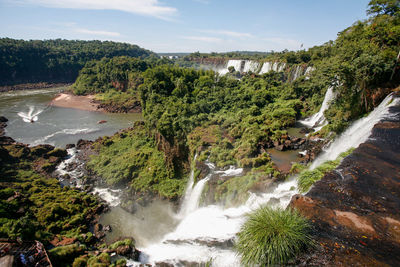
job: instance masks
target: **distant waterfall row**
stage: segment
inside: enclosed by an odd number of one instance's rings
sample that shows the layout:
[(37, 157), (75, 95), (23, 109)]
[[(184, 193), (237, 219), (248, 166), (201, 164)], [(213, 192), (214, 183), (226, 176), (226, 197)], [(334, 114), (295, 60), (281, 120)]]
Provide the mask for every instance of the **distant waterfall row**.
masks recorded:
[(305, 65), (293, 65), (291, 66), (283, 62), (276, 62), (278, 61), (272, 62), (268, 61), (263, 63), (257, 61), (247, 60), (234, 60), (229, 60), (224, 67), (216, 69), (217, 72), (223, 75), (227, 74), (229, 72), (229, 68), (233, 67), (235, 71), (239, 71), (241, 73), (246, 73), (250, 72), (258, 74), (262, 74), (267, 73), (272, 71), (279, 72), (285, 72), (287, 75), (287, 81), (294, 81), (299, 77), (305, 75), (307, 78), (314, 69), (313, 67)]

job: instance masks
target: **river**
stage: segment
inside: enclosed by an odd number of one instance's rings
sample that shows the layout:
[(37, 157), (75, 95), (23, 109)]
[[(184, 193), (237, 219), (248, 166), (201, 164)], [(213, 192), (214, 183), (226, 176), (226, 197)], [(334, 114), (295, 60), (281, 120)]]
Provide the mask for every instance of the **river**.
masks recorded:
[[(66, 144), (75, 143), (80, 139), (93, 140), (101, 136), (112, 135), (120, 129), (131, 127), (133, 122), (142, 119), (141, 114), (134, 113), (126, 114), (115, 114), (49, 106), (50, 102), (58, 92), (68, 89), (64, 87), (57, 88), (32, 90), (24, 90), (0, 93), (0, 115), (5, 116), (8, 120), (6, 130), (6, 135), (11, 137), (20, 142), (32, 145), (35, 145), (44, 143), (53, 145), (57, 147), (64, 147)], [(30, 114), (35, 121), (32, 123), (26, 119)], [(102, 120), (108, 121), (106, 123), (100, 124), (97, 123)]]
[[(298, 193), (296, 177), (293, 177), (263, 193), (250, 193), (247, 202), (238, 207), (226, 209), (217, 205), (199, 206), (202, 189), (208, 178), (194, 185), (194, 187), (188, 186), (182, 207), (194, 207), (189, 209), (184, 208), (179, 212), (174, 212), (169, 204), (155, 202), (151, 205), (144, 208), (139, 208), (136, 214), (130, 214), (118, 207), (118, 195), (120, 191), (103, 188), (95, 189), (104, 193), (103, 199), (109, 199), (110, 204), (115, 203), (110, 213), (103, 215), (101, 222), (105, 224), (111, 224), (114, 233), (107, 238), (112, 239), (118, 236), (133, 236), (137, 241), (138, 248), (142, 251), (141, 258), (142, 263), (153, 263), (160, 262), (172, 264), (179, 266), (187, 262), (194, 262), (201, 263), (212, 262), (212, 266), (239, 266), (240, 262), (232, 248), (235, 236), (248, 213), (261, 205), (267, 205), (285, 208), (294, 194)], [(50, 101), (62, 88), (21, 92), (4, 93), (0, 94), (0, 115), (5, 116), (10, 120), (6, 129), (8, 135), (18, 141), (31, 144), (48, 143), (61, 147), (69, 143), (74, 143), (79, 139), (94, 139), (100, 136), (112, 134), (119, 129), (129, 127), (133, 121), (142, 119), (139, 114), (111, 114), (52, 107), (47, 106)], [(393, 100), (390, 95), (377, 108), (366, 117), (355, 122), (325, 150), (330, 153), (324, 153), (313, 163), (319, 165), (322, 161), (335, 159), (337, 154), (357, 146), (368, 138), (375, 123), (388, 115), (388, 107), (395, 105), (399, 105), (400, 99)], [(229, 171), (236, 174), (232, 179), (241, 174), (243, 170), (232, 167)], [(211, 174), (224, 175), (211, 164), (210, 170)], [(28, 113), (36, 122), (32, 123), (23, 119)], [(108, 120), (106, 124), (96, 124), (100, 120)], [(194, 169), (189, 180), (193, 180)], [(129, 260), (130, 266), (137, 264)], [(331, 153), (329, 149), (334, 149), (336, 153)]]

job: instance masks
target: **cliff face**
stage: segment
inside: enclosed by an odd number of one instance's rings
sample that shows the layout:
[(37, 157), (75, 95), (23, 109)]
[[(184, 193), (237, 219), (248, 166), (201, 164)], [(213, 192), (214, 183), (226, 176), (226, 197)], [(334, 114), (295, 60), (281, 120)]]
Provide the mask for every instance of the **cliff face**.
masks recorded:
[(400, 260), (400, 107), (393, 107), (390, 111), (393, 117), (375, 125), (369, 140), (358, 147), (349, 157), (345, 158), (337, 169), (325, 175), (305, 196), (297, 195), (293, 197), (290, 206), (297, 209), (312, 222), (314, 239), (318, 242), (315, 250), (296, 259), (298, 264), (315, 265), (346, 266), (400, 266)]
[(225, 66), (228, 59), (222, 58), (209, 58), (191, 57), (190, 60), (191, 61), (201, 64), (206, 65), (212, 65), (217, 67), (221, 67)]

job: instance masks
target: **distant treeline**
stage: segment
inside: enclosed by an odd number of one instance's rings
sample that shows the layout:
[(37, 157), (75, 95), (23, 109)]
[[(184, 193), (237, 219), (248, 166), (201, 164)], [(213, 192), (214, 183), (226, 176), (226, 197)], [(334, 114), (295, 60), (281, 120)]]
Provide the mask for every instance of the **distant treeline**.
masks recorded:
[(126, 56), (143, 58), (151, 56), (158, 57), (153, 52), (143, 49), (136, 45), (106, 41), (89, 41), (67, 40), (58, 39), (54, 40), (31, 40), (29, 41), (6, 38), (0, 38), (0, 85), (9, 85), (23, 83), (48, 82), (74, 82), (80, 70), (89, 60), (98, 60), (104, 57)]

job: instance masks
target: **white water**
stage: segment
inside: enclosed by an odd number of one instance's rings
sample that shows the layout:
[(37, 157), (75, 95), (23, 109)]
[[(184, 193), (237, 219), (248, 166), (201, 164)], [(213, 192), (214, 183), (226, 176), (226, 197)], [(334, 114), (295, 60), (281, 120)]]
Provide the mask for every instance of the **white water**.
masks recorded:
[[(59, 176), (58, 180), (66, 184), (70, 184), (70, 182), (65, 180), (64, 176), (67, 175), (71, 178), (73, 182), (75, 187), (81, 188), (82, 186), (81, 179), (84, 175), (83, 170), (83, 163), (78, 160), (77, 156), (77, 152), (76, 148), (69, 148), (71, 149), (67, 149), (68, 154), (68, 158), (62, 161), (57, 167), (56, 172)], [(75, 166), (75, 168), (71, 170), (68, 166), (72, 164), (76, 165)]]
[(340, 153), (344, 152), (353, 147), (355, 148), (366, 141), (369, 137), (375, 124), (383, 119), (383, 118), (388, 117), (389, 107), (400, 104), (400, 98), (393, 98), (392, 95), (388, 95), (381, 103), (381, 104), (372, 111), (369, 115), (354, 122), (351, 126), (329, 145), (329, 146), (317, 159), (316, 158), (309, 169), (314, 169), (324, 162), (328, 160), (333, 160), (337, 158)]
[(260, 64), (256, 61), (246, 60), (244, 64), (243, 72), (247, 72), (245, 73), (252, 71), (250, 72), (257, 73), (258, 69)]
[[(185, 216), (174, 231), (166, 235), (161, 241), (146, 247), (140, 248), (143, 253), (141, 259), (143, 263), (166, 262), (173, 264), (178, 265), (180, 261), (199, 262), (206, 262), (212, 259), (212, 266), (240, 266), (240, 261), (232, 250), (223, 245), (230, 241), (234, 240), (236, 234), (246, 218), (246, 214), (263, 205), (286, 208), (290, 201), (292, 196), (298, 193), (296, 176), (291, 179), (278, 185), (269, 192), (261, 194), (250, 193), (249, 197), (246, 203), (240, 207), (225, 209), (219, 206), (211, 205), (194, 209)], [(388, 116), (388, 107), (400, 104), (400, 99), (394, 99), (392, 103), (391, 96), (388, 96), (377, 108), (366, 117), (357, 121), (341, 136), (334, 141), (330, 146), (327, 151), (317, 158), (314, 162), (312, 168), (322, 163), (327, 160), (334, 159), (342, 152), (346, 151), (351, 147), (356, 147), (367, 139), (370, 134), (373, 127), (378, 121)], [(209, 167), (214, 167), (211, 163)], [(214, 170), (214, 174), (218, 172)]]
[(243, 168), (237, 168), (234, 166), (230, 166), (229, 169), (221, 171), (217, 171), (214, 173), (221, 174), (222, 177), (231, 176), (236, 176), (240, 175), (243, 171)]
[(322, 104), (319, 111), (315, 114), (310, 117), (305, 119), (306, 120), (300, 120), (299, 122), (307, 127), (320, 129), (327, 124), (326, 120), (324, 116), (324, 111), (328, 109), (331, 102), (336, 96), (335, 92), (333, 92), (333, 86), (329, 86), (327, 90)]
[(207, 182), (213, 175), (228, 176), (235, 176), (239, 175), (243, 172), (243, 168), (234, 168), (232, 165), (228, 170), (220, 171), (215, 171), (215, 165), (207, 161), (207, 164), (210, 169), (210, 173), (205, 179), (201, 180), (193, 188), (193, 170), (192, 172), (182, 206), (178, 216), (181, 220), (176, 229), (168, 234), (159, 242), (139, 249), (143, 252), (141, 259), (141, 263), (167, 262), (178, 265), (180, 261), (199, 262), (206, 262), (212, 258), (213, 266), (239, 266), (240, 262), (232, 249), (226, 247), (226, 244), (232, 244), (236, 234), (239, 230), (244, 220), (247, 213), (260, 206), (268, 203), (273, 206), (278, 206), (285, 207), (289, 202), (293, 194), (297, 193), (296, 188), (296, 181), (292, 180), (278, 185), (271, 193), (258, 194), (250, 193), (248, 200), (245, 204), (239, 207), (226, 209), (216, 205), (211, 205), (204, 207), (199, 207), (199, 201), (204, 187)]
[(99, 197), (108, 203), (111, 207), (115, 207), (119, 205), (121, 203), (120, 196), (122, 192), (120, 189), (116, 189), (104, 188), (95, 187), (92, 192), (94, 194), (98, 194)]
[(306, 80), (310, 79), (311, 71), (312, 73), (315, 69), (316, 68), (310, 66), (306, 68), (304, 75), (306, 76), (305, 78)]
[[(224, 75), (228, 73), (228, 67), (234, 67), (235, 71), (238, 71), (242, 73), (246, 73), (250, 72), (250, 71), (254, 73), (261, 74), (267, 73), (272, 71), (279, 72), (284, 71), (286, 67), (286, 63), (277, 61), (271, 62), (268, 61), (263, 63), (261, 67), (259, 61), (247, 60), (229, 60), (224, 68), (214, 68), (219, 74)], [(289, 79), (290, 83), (295, 80), (302, 75), (306, 75), (306, 79), (309, 78), (310, 73), (315, 69), (312, 67), (303, 68), (303, 66), (298, 65), (292, 70)]]
[(260, 74), (268, 73), (268, 72), (272, 71), (279, 72), (283, 71), (286, 66), (286, 63), (276, 62), (264, 62), (259, 73)]
[[(57, 167), (56, 172), (58, 175), (58, 179), (62, 184), (76, 187), (81, 188), (82, 186), (82, 179), (84, 175), (84, 163), (79, 160), (77, 156), (78, 152), (76, 148), (67, 149), (68, 155), (67, 159), (63, 160)], [(99, 187), (95, 187), (91, 193), (94, 194), (98, 194), (100, 198), (107, 202), (111, 207), (118, 206), (121, 202), (120, 197), (122, 193), (122, 190), (118, 189), (103, 188)], [(69, 175), (69, 180), (65, 179), (64, 175)], [(73, 164), (73, 168), (68, 167)]]
[(35, 112), (35, 107), (33, 106), (29, 106), (29, 111), (27, 112), (21, 112), (23, 111), (16, 113), (24, 120), (22, 121), (30, 123), (38, 121), (38, 115), (44, 111), (43, 109), (40, 109)]
[(295, 80), (303, 74), (303, 70), (302, 66), (298, 65), (300, 66), (296, 66), (295, 71), (293, 75), (294, 76), (290, 78), (290, 81), (294, 81)]
[(229, 60), (227, 63), (226, 67), (224, 69), (220, 70), (220, 74), (222, 74), (223, 75), (228, 73), (229, 71), (229, 67), (234, 67), (235, 71), (243, 72), (242, 71), (242, 61), (244, 60)]
[(94, 133), (100, 130), (101, 129), (93, 128), (83, 128), (81, 129), (64, 129), (45, 136), (34, 141), (31, 145), (32, 146), (38, 145), (41, 144), (48, 143), (48, 140), (58, 135), (70, 135), (87, 134)]

